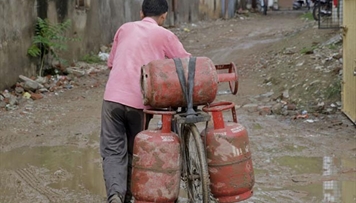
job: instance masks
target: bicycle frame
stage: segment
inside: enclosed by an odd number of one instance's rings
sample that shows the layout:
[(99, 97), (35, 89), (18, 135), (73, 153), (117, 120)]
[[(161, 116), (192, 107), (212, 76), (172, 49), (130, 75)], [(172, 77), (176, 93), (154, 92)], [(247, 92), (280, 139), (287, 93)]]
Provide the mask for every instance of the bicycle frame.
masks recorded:
[[(181, 180), (185, 183), (189, 200), (193, 203), (202, 203), (213, 202), (212, 194), (211, 196), (210, 191), (210, 184), (208, 168), (206, 157), (205, 146), (205, 140), (202, 139), (195, 124), (199, 122), (206, 122), (206, 127), (211, 118), (210, 115), (202, 111), (196, 110), (196, 114), (192, 115), (184, 111), (178, 112), (174, 118), (174, 122), (176, 126), (178, 136), (180, 137), (181, 143), (181, 152), (183, 160), (181, 168)], [(196, 117), (193, 119), (187, 116), (191, 116)]]

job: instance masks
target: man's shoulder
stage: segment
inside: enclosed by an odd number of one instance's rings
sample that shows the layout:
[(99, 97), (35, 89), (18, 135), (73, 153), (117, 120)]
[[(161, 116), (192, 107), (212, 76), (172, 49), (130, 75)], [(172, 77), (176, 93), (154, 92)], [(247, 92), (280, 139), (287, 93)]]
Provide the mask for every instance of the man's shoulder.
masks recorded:
[(161, 26), (157, 26), (155, 29), (159, 32), (167, 36), (171, 36), (175, 35), (172, 31)]
[(131, 22), (127, 22), (121, 25), (120, 28), (123, 28), (133, 26), (138, 22), (141, 22), (139, 21), (133, 21)]

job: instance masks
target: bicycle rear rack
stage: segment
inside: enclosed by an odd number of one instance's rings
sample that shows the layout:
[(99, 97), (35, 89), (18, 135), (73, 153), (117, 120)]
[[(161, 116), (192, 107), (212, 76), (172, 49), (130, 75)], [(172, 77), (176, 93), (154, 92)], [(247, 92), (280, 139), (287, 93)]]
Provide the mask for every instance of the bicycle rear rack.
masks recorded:
[(208, 113), (198, 110), (193, 114), (189, 114), (186, 112), (178, 112), (174, 117), (174, 118), (178, 124), (188, 123), (189, 124), (197, 123), (202, 122), (206, 122), (210, 121), (211, 116)]

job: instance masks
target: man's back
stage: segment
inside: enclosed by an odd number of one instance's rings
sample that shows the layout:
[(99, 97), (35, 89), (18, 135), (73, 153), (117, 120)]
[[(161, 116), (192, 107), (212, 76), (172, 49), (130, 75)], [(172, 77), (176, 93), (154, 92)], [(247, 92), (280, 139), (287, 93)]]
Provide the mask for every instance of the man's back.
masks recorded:
[(120, 27), (115, 36), (112, 50), (108, 62), (108, 66), (112, 68), (106, 88), (104, 99), (110, 101), (116, 102), (135, 108), (143, 109), (141, 92), (139, 83), (141, 66), (146, 64), (151, 61), (165, 58), (186, 57), (190, 56), (190, 54), (186, 52), (176, 36), (170, 31), (160, 26), (151, 18), (145, 18), (141, 21), (127, 23)]

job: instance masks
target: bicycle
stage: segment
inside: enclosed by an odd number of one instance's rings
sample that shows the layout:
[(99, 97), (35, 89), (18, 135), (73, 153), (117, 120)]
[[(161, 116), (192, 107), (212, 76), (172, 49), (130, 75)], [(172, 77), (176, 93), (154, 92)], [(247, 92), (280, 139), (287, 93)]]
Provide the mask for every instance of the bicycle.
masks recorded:
[[(177, 179), (173, 178), (179, 175), (181, 180), (185, 183), (188, 199), (192, 203), (212, 203), (217, 201), (210, 192), (210, 183), (205, 142), (200, 134), (196, 124), (204, 121), (206, 130), (211, 117), (208, 113), (198, 110), (198, 106), (204, 105), (201, 103), (197, 104), (193, 102), (194, 73), (201, 73), (195, 70), (195, 63), (204, 63), (204, 66), (209, 66), (210, 60), (201, 60), (196, 62), (194, 58), (189, 60), (187, 81), (186, 81), (181, 61), (174, 60), (182, 92), (184, 99), (179, 102), (175, 101), (173, 108), (165, 106), (173, 106), (166, 104), (164, 98), (171, 98), (166, 95), (159, 98), (156, 96), (164, 94), (156, 94), (163, 85), (159, 84), (154, 95), (144, 95), (146, 102), (151, 101), (151, 104), (155, 104), (156, 108), (164, 108), (166, 111), (145, 110), (145, 113), (156, 114), (162, 115), (162, 129), (160, 132), (156, 131), (144, 131), (143, 135), (137, 135), (135, 141), (135, 146), (137, 137), (141, 137), (137, 145), (142, 145), (145, 150), (143, 155), (147, 155), (150, 150), (170, 153), (168, 156), (174, 159), (172, 166), (165, 168), (170, 173), (159, 174), (159, 177), (165, 176), (163, 178), (174, 180), (171, 186), (177, 187)], [(238, 86), (236, 65), (232, 64), (220, 65), (215, 66), (215, 70), (220, 70), (227, 69), (229, 73), (223, 73), (212, 77), (217, 78), (221, 82), (229, 82), (230, 92), (236, 95)], [(138, 194), (141, 192), (139, 188), (143, 185), (147, 187), (147, 182), (140, 184), (140, 177), (146, 175), (146, 170), (151, 176), (151, 181), (156, 176), (151, 174), (153, 170), (159, 173), (161, 169), (157, 169), (158, 165), (153, 165), (147, 168), (147, 164), (144, 163), (135, 165), (137, 175), (136, 176), (137, 185), (134, 190), (139, 197), (151, 199), (150, 195), (158, 198), (162, 197), (158, 194)], [(148, 93), (151, 93), (151, 88), (144, 85), (152, 84), (153, 77), (163, 77), (165, 81), (170, 81), (169, 74), (165, 73), (158, 73), (154, 71), (155, 66), (142, 70), (142, 79), (141, 84), (144, 89), (148, 89)], [(173, 142), (169, 146), (172, 153), (166, 148), (167, 144), (160, 145), (161, 149), (153, 148), (149, 139), (152, 132), (157, 136), (165, 137), (164, 140)], [(159, 71), (168, 70), (162, 66), (172, 61), (160, 61), (157, 66)], [(167, 195), (170, 197), (163, 197), (162, 202), (173, 202), (174, 195)], [(149, 155), (151, 159), (147, 162), (155, 162), (160, 164), (162, 161), (157, 161), (155, 157)], [(158, 192), (169, 194), (175, 193), (167, 190)], [(172, 131), (170, 125), (177, 134), (168, 134)], [(140, 157), (138, 152), (141, 150), (136, 150), (136, 157)], [(177, 153), (181, 155), (181, 162), (177, 156)], [(157, 98), (163, 99), (157, 103)], [(173, 165), (178, 161), (180, 165)], [(154, 72), (151, 76), (148, 71)], [(147, 199), (141, 202), (149, 202)], [(151, 98), (156, 98), (155, 102)], [(150, 144), (150, 149), (146, 146)], [(214, 97), (211, 101), (215, 100), (215, 94)], [(151, 191), (142, 191), (148, 193)], [(204, 74), (209, 72), (203, 71)], [(161, 183), (165, 185), (167, 182)], [(181, 148), (178, 151), (177, 147)], [(137, 172), (140, 170), (144, 172)]]
[(206, 126), (210, 119), (210, 115), (201, 111), (197, 111), (195, 115), (199, 118), (192, 121), (187, 120), (187, 116), (190, 116), (186, 112), (178, 112), (175, 117), (176, 128), (178, 129), (178, 135), (181, 141), (182, 164), (181, 173), (181, 179), (185, 184), (187, 192), (188, 198), (193, 203), (204, 203), (211, 202), (215, 201), (210, 193), (210, 183), (208, 167), (205, 150), (205, 145), (201, 137), (197, 127), (195, 123), (202, 122), (206, 122)]
[[(206, 151), (206, 146), (195, 123), (205, 122), (205, 129), (207, 129), (208, 123), (211, 119), (211, 117), (208, 113), (198, 110), (198, 106), (193, 107), (192, 94), (192, 87), (187, 89), (182, 86), (183, 91), (185, 95), (187, 106), (182, 108), (181, 111), (176, 114), (173, 120), (176, 125), (175, 128), (181, 141), (182, 163), (181, 175), (182, 181), (186, 183), (188, 198), (193, 203), (200, 203), (217, 202), (217, 201), (210, 192), (210, 183)], [(228, 70), (227, 74), (221, 74), (220, 81), (229, 82), (230, 94), (236, 95), (238, 90), (237, 69), (234, 63), (229, 64), (215, 65), (215, 70)], [(193, 84), (188, 81), (188, 86)], [(176, 65), (181, 66), (177, 62)], [(180, 81), (184, 83), (186, 81)]]

